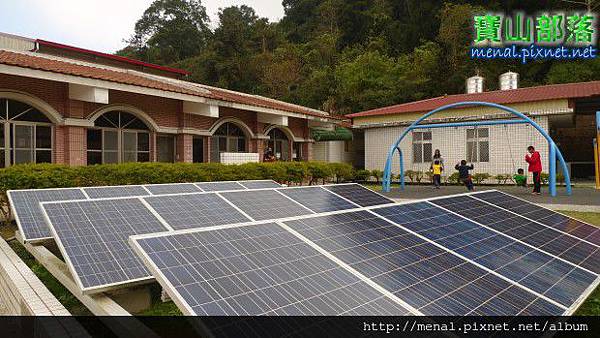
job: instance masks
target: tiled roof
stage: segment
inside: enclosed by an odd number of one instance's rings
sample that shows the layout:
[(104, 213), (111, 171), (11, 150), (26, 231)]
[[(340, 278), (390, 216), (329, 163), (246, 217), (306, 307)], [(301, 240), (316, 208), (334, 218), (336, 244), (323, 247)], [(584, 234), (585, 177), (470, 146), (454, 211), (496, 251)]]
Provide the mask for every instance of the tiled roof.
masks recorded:
[(45, 71), (124, 84), (201, 97), (223, 101), (302, 114), (312, 116), (339, 119), (324, 112), (256, 95), (251, 95), (203, 85), (154, 76), (146, 76), (141, 73), (136, 74), (128, 71), (115, 68), (97, 67), (63, 59), (59, 59), (4, 50), (0, 50), (0, 64)]
[(595, 81), (591, 82), (587, 82), (560, 84), (521, 88), (510, 90), (499, 90), (480, 93), (449, 95), (418, 101), (395, 105), (361, 112), (346, 115), (347, 118), (353, 118), (367, 116), (423, 112), (427, 112), (442, 106), (463, 101), (483, 101), (501, 104), (509, 104), (557, 99), (580, 98), (600, 95), (600, 81)]

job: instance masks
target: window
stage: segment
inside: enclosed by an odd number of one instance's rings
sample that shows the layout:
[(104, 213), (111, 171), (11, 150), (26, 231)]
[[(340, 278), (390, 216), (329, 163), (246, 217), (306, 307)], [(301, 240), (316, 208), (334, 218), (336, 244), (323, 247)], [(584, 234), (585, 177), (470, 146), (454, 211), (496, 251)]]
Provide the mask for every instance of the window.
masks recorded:
[(246, 138), (244, 132), (236, 125), (232, 123), (223, 123), (215, 132), (212, 138), (211, 147), (212, 148), (211, 155), (211, 162), (220, 162), (220, 152), (246, 152)]
[(0, 99), (0, 167), (6, 167), (13, 164), (30, 163), (52, 163), (53, 127), (50, 120), (41, 112), (25, 103), (17, 101), (5, 99)]
[(466, 133), (467, 137), (467, 152), (466, 157), (468, 162), (489, 162), (489, 128), (478, 128), (476, 129), (467, 129)]
[(274, 128), (268, 133), (269, 139), (268, 143), (268, 147), (272, 150), (274, 155), (277, 160), (281, 160), (286, 161), (290, 160), (289, 151), (289, 141), (287, 136), (280, 129)]
[(302, 161), (303, 159), (303, 154), (302, 149), (303, 147), (303, 143), (294, 142), (293, 145), (294, 154), (293, 155), (293, 159), (296, 161)]
[(173, 163), (175, 160), (175, 135), (158, 135), (157, 138), (157, 162), (166, 162)]
[(345, 140), (344, 143), (344, 152), (351, 152), (352, 150), (352, 141), (350, 140)]
[(413, 163), (426, 163), (431, 162), (432, 156), (432, 132), (412, 132), (413, 138)]
[(129, 113), (112, 111), (105, 113), (96, 120), (95, 127), (87, 130), (87, 161), (89, 165), (93, 164), (131, 162), (146, 162), (150, 161), (150, 136), (149, 129), (143, 121)]

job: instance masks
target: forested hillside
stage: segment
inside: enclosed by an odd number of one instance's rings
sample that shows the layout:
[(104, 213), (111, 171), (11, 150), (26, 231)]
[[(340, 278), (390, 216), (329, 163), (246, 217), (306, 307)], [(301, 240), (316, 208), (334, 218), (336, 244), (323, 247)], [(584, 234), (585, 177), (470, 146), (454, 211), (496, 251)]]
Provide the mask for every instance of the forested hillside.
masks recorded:
[(127, 46), (117, 54), (149, 62), (182, 68), (192, 72), (190, 80), (207, 84), (271, 97), (339, 114), (343, 114), (440, 95), (464, 92), (465, 79), (477, 71), (487, 79), (486, 90), (492, 90), (498, 87), (497, 75), (509, 70), (520, 73), (521, 86), (595, 80), (600, 79), (600, 60), (531, 62), (524, 65), (517, 61), (472, 61), (467, 52), (473, 36), (472, 20), (474, 13), (523, 11), (531, 15), (546, 9), (569, 9), (585, 11), (585, 6), (559, 0), (499, 1), (353, 0), (283, 0), (285, 15), (280, 22), (272, 22), (260, 17), (248, 6), (221, 8), (218, 22), (211, 24), (200, 0), (155, 0), (136, 24)]

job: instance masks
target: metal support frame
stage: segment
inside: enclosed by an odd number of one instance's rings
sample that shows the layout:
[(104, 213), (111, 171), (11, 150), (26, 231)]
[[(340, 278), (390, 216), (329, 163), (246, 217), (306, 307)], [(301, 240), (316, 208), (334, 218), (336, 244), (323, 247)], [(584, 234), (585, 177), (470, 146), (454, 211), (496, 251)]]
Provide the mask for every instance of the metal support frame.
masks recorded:
[(600, 189), (600, 133), (600, 111), (596, 111), (596, 139), (594, 139), (594, 154), (595, 176), (595, 180), (596, 184), (595, 185), (596, 189)]
[[(550, 136), (543, 128), (530, 118), (524, 114), (516, 110), (506, 106), (494, 103), (478, 101), (465, 101), (442, 106), (427, 113), (415, 121), (406, 128), (394, 144), (390, 147), (384, 169), (382, 187), (384, 192), (389, 192), (391, 183), (391, 170), (393, 157), (396, 151), (398, 152), (400, 164), (400, 186), (403, 191), (405, 186), (403, 154), (399, 146), (401, 141), (413, 130), (418, 129), (425, 129), (455, 127), (482, 126), (498, 125), (519, 124), (527, 123), (533, 126), (546, 140), (549, 146), (549, 189), (551, 196), (556, 196), (556, 164), (557, 158), (560, 163), (564, 176), (567, 195), (571, 195), (572, 191), (569, 172), (568, 168), (560, 151)], [(490, 107), (500, 109), (517, 117), (519, 119), (475, 121), (447, 123), (424, 124), (420, 124), (425, 119), (441, 111), (454, 108), (463, 107), (476, 107), (478, 106)], [(597, 123), (600, 123), (600, 112), (597, 116)]]

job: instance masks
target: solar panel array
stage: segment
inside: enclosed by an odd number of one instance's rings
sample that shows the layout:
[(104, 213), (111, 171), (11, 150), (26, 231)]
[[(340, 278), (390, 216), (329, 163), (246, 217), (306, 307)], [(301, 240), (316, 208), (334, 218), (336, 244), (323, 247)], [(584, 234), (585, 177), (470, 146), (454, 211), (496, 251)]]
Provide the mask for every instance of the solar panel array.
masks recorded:
[[(386, 299), (415, 315), (570, 315), (600, 282), (596, 267), (600, 265), (594, 250), (583, 244), (591, 244), (596, 229), (586, 224), (497, 192), (485, 192), (408, 203), (390, 204), (350, 209), (341, 208), (322, 214), (310, 214), (271, 221), (266, 225), (257, 222), (223, 229), (206, 228), (130, 237), (132, 245), (162, 285), (186, 314), (300, 314), (331, 313), (319, 307), (295, 307), (290, 311), (280, 311), (265, 294), (258, 297), (261, 303), (243, 298), (233, 302), (236, 296), (220, 290), (241, 282), (246, 289), (236, 291), (245, 295), (259, 292), (264, 285), (252, 282), (256, 276), (243, 278), (245, 271), (261, 271), (260, 279), (271, 281), (266, 286), (277, 285), (277, 278), (308, 278), (315, 270), (301, 264), (292, 269), (263, 269), (262, 265), (277, 264), (276, 257), (288, 255), (276, 250), (298, 244), (305, 245), (331, 261), (335, 267), (342, 268), (371, 286)], [(306, 289), (298, 286), (276, 293), (280, 306), (320, 298), (337, 310), (333, 314), (350, 314), (315, 290), (303, 294), (294, 291)], [(336, 192), (337, 197), (354, 197), (353, 203), (368, 205), (375, 195), (361, 196), (355, 187), (328, 186), (324, 189)], [(279, 190), (289, 198), (299, 197), (310, 208), (308, 192), (298, 193), (291, 190)], [(279, 238), (283, 233), (286, 239), (275, 240), (263, 248), (263, 238)], [(315, 192), (314, 209), (326, 205)], [(533, 211), (541, 220), (531, 220), (519, 215), (532, 216)], [(587, 231), (570, 231), (569, 224)], [(563, 250), (567, 236), (571, 245), (570, 249)], [(253, 251), (270, 254), (252, 256)], [(311, 283), (319, 286), (324, 282), (318, 281)], [(303, 255), (297, 253), (296, 258), (302, 260)], [(379, 314), (375, 309), (369, 314)]]
[[(13, 190), (7, 192), (8, 198), (20, 232), (24, 242), (33, 242), (53, 239), (45, 222), (39, 204), (41, 202), (82, 200), (87, 199), (128, 197), (173, 194), (195, 193), (205, 191), (216, 191), (253, 189), (255, 188), (247, 188), (235, 181), (222, 181), (224, 182), (156, 184), (142, 185), (117, 186), (74, 188)], [(256, 180), (254, 181), (240, 181), (249, 186), (264, 187), (281, 187), (278, 183), (271, 180)], [(206, 187), (204, 191), (201, 186)]]
[(83, 293), (93, 293), (157, 279), (186, 314), (213, 315), (403, 315), (569, 315), (600, 282), (598, 228), (497, 191), (474, 193), (399, 204), (357, 184), (280, 188), (270, 181), (167, 184), (157, 185), (21, 191), (8, 193), (22, 233), (46, 229), (39, 218), (45, 216), (50, 230)]
[[(190, 193), (171, 195), (143, 196), (132, 198), (108, 198), (96, 200), (47, 202), (41, 204), (48, 218), (47, 224), (54, 232), (54, 237), (64, 257), (70, 259), (69, 266), (73, 274), (79, 277), (80, 287), (84, 293), (93, 293), (102, 291), (108, 288), (115, 288), (150, 279), (151, 275), (135, 256), (128, 264), (128, 268), (137, 270), (141, 274), (133, 276), (125, 271), (114, 273), (122, 265), (118, 262), (121, 256), (132, 256), (130, 252), (121, 252), (122, 248), (128, 246), (127, 239), (129, 235), (150, 233), (160, 231), (176, 230), (207, 227), (312, 214), (319, 211), (315, 206), (315, 212), (281, 193), (285, 190), (293, 190), (297, 194), (305, 196), (304, 191), (312, 191), (316, 188), (320, 189), (320, 196), (325, 200), (342, 200), (346, 204), (337, 204), (341, 210), (349, 204), (357, 206), (320, 187), (295, 187), (293, 188), (268, 188), (260, 190)], [(98, 278), (90, 278), (82, 265), (86, 268), (91, 258), (85, 257), (83, 264), (78, 256), (86, 242), (93, 246), (97, 243), (107, 243), (111, 244), (99, 247), (107, 252), (106, 257), (98, 257), (103, 261), (93, 269)], [(118, 227), (107, 227), (107, 219), (114, 219), (115, 224), (123, 224), (123, 233), (107, 239), (111, 231), (118, 231)], [(75, 230), (78, 219), (82, 220), (79, 224), (87, 231), (85, 241), (79, 242), (72, 239), (81, 237)], [(140, 219), (152, 225), (160, 224), (162, 229), (149, 228), (135, 219)], [(118, 209), (120, 203), (127, 205), (127, 209)], [(96, 207), (99, 203), (104, 203), (102, 208)]]

